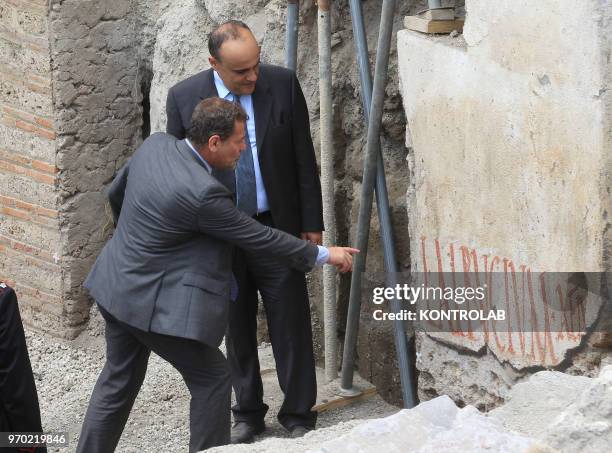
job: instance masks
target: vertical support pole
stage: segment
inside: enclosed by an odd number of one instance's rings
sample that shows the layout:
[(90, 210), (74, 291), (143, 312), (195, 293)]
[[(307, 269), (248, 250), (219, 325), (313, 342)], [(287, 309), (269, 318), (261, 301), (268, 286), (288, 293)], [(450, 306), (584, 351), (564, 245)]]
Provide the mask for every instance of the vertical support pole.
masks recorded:
[[(361, 280), (362, 274), (365, 270), (374, 187), (379, 149), (379, 140), (383, 109), (385, 87), (387, 80), (388, 64), (395, 6), (395, 0), (383, 0), (377, 52), (371, 110), (368, 128), (366, 151), (364, 158), (364, 169), (361, 192), (361, 201), (358, 219), (357, 246), (361, 251), (356, 257), (354, 263), (351, 286), (343, 360), (341, 390), (347, 393), (354, 392), (353, 385), (354, 351), (357, 340), (361, 302)], [(411, 398), (411, 394), (408, 390), (405, 394), (405, 406), (410, 407), (414, 406), (414, 402)], [(407, 361), (408, 356), (398, 352), (398, 360)], [(396, 341), (399, 334), (396, 329)], [(405, 346), (405, 337), (402, 341)]]
[(287, 0), (287, 17), (286, 30), (285, 53), (285, 67), (294, 71), (297, 69), (297, 56), (298, 34), (299, 4), (299, 0)]
[[(331, 0), (318, 0), (318, 35), (319, 69), (320, 118), (321, 160), (321, 172), (323, 199), (323, 213), (325, 228), (323, 235), (323, 244), (328, 247), (336, 243), (336, 228), (334, 190), (334, 163), (333, 130), (332, 85), (331, 56)], [(328, 381), (334, 380), (337, 376), (337, 357), (336, 310), (336, 269), (332, 266), (325, 266), (323, 271), (325, 355), (325, 373)]]
[[(387, 275), (386, 285), (394, 288), (397, 283), (397, 263), (386, 183), (384, 166), (379, 139), (373, 144), (377, 147), (376, 190), (376, 198), (384, 255), (385, 268)], [(372, 82), (367, 41), (360, 0), (349, 0), (354, 37), (359, 67), (363, 107), (366, 124), (369, 122), (372, 97)], [(394, 321), (394, 337), (402, 390), (403, 399), (405, 407), (409, 408), (414, 406), (416, 399), (413, 393), (413, 383), (415, 379), (413, 374), (403, 321)], [(352, 387), (352, 368), (345, 367), (343, 362), (343, 376), (344, 382), (350, 382)], [(401, 309), (401, 303), (395, 299), (390, 302), (392, 311), (398, 313)], [(345, 376), (345, 373), (351, 373), (351, 377)], [(351, 394), (356, 392), (347, 392)]]

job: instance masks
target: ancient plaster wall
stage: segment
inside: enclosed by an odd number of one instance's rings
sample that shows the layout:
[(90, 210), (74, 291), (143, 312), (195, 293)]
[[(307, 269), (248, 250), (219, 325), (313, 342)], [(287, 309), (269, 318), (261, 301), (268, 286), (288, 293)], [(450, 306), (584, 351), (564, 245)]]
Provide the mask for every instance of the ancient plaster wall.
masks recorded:
[[(531, 272), (537, 279), (538, 272), (601, 272), (609, 269), (609, 121), (605, 98), (608, 87), (609, 44), (606, 39), (610, 6), (607, 2), (587, 1), (574, 4), (552, 1), (501, 1), (493, 8), (484, 0), (466, 1), (465, 47), (448, 38), (432, 38), (409, 31), (399, 31), (398, 40), (401, 87), (406, 116), (411, 184), (408, 196), (409, 233), (413, 251), (411, 269), (422, 272), (440, 269), (447, 271), (472, 272), (476, 269), (525, 277)], [(420, 338), (419, 385), (423, 398), (444, 392), (471, 404), (488, 405), (500, 402), (511, 383), (533, 367), (555, 367), (568, 370), (590, 368), (585, 362), (595, 363), (592, 336), (548, 335), (543, 325), (526, 325), (525, 331), (542, 331), (526, 339), (526, 347), (519, 347), (518, 335), (498, 335), (494, 328), (476, 335), (426, 335)]]
[(62, 293), (64, 313), (64, 335), (72, 336), (82, 329), (89, 315), (89, 300), (81, 285), (110, 231), (109, 217), (102, 191), (141, 140), (142, 113), (140, 105), (141, 97), (139, 75), (141, 64), (138, 53), (139, 36), (135, 14), (136, 2), (127, 0), (102, 1), (51, 1), (50, 30), (53, 66), (54, 104), (58, 135), (56, 143), (57, 164), (60, 171), (57, 192), (59, 197), (61, 241)]

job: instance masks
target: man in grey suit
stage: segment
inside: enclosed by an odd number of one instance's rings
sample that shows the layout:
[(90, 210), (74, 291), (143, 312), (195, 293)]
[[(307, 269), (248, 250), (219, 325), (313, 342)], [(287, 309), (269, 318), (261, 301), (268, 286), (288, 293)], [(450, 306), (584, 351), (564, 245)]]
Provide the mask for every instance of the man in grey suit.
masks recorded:
[(351, 269), (354, 249), (338, 247), (323, 248), (261, 224), (234, 208), (231, 192), (211, 175), (211, 168), (234, 168), (244, 147), (246, 113), (239, 105), (217, 98), (201, 101), (196, 108), (185, 141), (165, 134), (154, 134), (146, 140), (116, 177), (109, 191), (109, 198), (117, 226), (116, 231), (99, 256), (84, 284), (96, 301), (106, 322), (107, 360), (93, 391), (76, 451), (91, 453), (114, 451), (146, 373), (148, 359), (151, 351), (168, 361), (181, 373), (191, 394), (189, 451), (193, 452), (228, 443), (230, 439), (230, 376), (225, 357), (218, 348), (227, 327), (232, 280), (231, 265), (232, 246), (237, 245), (254, 253), (273, 256), (302, 271), (308, 271), (316, 264), (330, 263), (345, 272)]

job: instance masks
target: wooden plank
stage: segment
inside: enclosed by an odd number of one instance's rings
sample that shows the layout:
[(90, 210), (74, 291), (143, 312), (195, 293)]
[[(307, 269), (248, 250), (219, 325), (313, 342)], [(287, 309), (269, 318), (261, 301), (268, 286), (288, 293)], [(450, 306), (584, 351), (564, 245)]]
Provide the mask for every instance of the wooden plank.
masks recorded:
[(319, 404), (314, 406), (312, 409), (317, 412), (323, 412), (335, 409), (349, 405), (372, 397), (377, 394), (376, 388), (372, 387), (370, 388), (364, 389), (362, 393), (356, 396), (352, 397), (344, 397), (338, 396), (324, 403)]
[(404, 19), (404, 25), (407, 29), (425, 33), (447, 34), (455, 30), (461, 33), (463, 29), (464, 19), (446, 20), (429, 20), (421, 18), (417, 16), (406, 16)]
[(445, 7), (443, 8), (426, 9), (417, 13), (418, 17), (428, 20), (455, 20), (455, 12), (454, 7)]

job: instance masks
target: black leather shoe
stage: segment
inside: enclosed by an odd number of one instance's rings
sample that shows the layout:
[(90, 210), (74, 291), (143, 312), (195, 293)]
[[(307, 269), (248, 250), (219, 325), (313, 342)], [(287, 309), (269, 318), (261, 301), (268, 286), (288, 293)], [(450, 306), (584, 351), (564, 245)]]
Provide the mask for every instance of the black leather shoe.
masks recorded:
[(251, 443), (256, 435), (263, 433), (265, 430), (265, 423), (259, 423), (255, 424), (251, 423), (238, 421), (239, 422), (235, 422), (231, 430), (231, 444)]
[(307, 433), (313, 430), (314, 429), (303, 425), (298, 425), (294, 427), (293, 427), (290, 432), (291, 438), (297, 438), (302, 437)]

